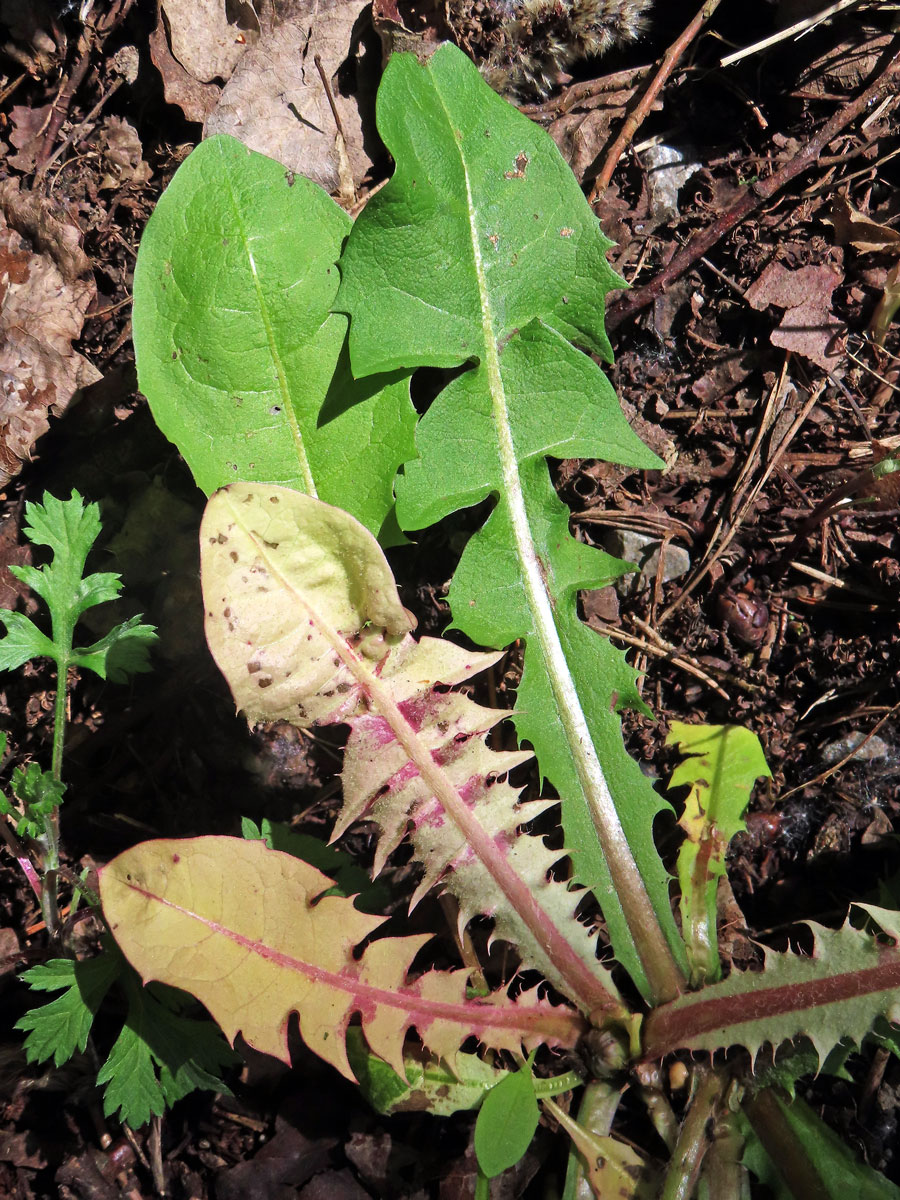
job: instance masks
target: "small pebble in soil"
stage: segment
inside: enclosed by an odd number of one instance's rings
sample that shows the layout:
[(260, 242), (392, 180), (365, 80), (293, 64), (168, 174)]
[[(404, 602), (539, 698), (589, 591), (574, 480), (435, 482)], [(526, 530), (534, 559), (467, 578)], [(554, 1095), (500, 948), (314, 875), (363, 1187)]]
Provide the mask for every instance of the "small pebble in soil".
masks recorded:
[[(660, 539), (627, 529), (613, 529), (605, 532), (601, 540), (603, 547), (611, 554), (627, 562), (634, 563), (639, 569), (639, 575), (626, 575), (616, 580), (615, 585), (620, 595), (629, 595), (647, 584), (658, 575), (663, 544)], [(682, 577), (690, 569), (691, 561), (686, 549), (670, 541), (666, 545), (663, 562), (662, 583)]]
[(869, 762), (894, 757), (893, 749), (880, 737), (873, 735), (866, 740), (866, 734), (861, 731), (853, 731), (845, 737), (826, 744), (821, 751), (821, 759), (825, 765), (832, 766), (850, 755), (852, 761)]

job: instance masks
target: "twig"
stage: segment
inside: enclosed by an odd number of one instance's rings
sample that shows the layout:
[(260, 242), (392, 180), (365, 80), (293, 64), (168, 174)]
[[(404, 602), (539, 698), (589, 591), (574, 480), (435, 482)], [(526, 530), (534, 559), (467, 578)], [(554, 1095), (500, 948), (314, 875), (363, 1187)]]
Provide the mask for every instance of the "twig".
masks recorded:
[(854, 99), (840, 109), (803, 148), (799, 153), (771, 177), (750, 184), (741, 199), (709, 226), (695, 235), (649, 283), (634, 290), (609, 309), (606, 321), (607, 331), (615, 330), (626, 320), (656, 300), (658, 296), (729, 232), (798, 175), (815, 165), (819, 156), (833, 138), (894, 87), (894, 77), (900, 70), (900, 34), (892, 40), (881, 61), (885, 63), (869, 86)]
[(751, 55), (778, 43), (796, 34), (802, 33), (825, 21), (843, 10), (859, 4), (862, 0), (839, 0), (821, 11), (795, 23), (762, 40), (724, 57), (720, 61), (720, 67), (727, 67)]
[(50, 115), (36, 163), (38, 173), (42, 173), (50, 156), (58, 134), (66, 118), (76, 91), (87, 75), (90, 65), (94, 41), (93, 30), (85, 26), (80, 34), (76, 47), (78, 57), (72, 70), (63, 83), (52, 106)]
[(50, 115), (36, 163), (38, 175), (42, 174), (54, 149), (54, 144), (68, 113), (76, 92), (88, 73), (94, 48), (103, 44), (106, 39), (124, 20), (134, 0), (113, 0), (107, 10), (94, 26), (84, 24), (76, 45), (77, 60), (70, 74), (64, 81), (52, 106)]
[(321, 80), (333, 117), (338, 132), (343, 140), (346, 141), (340, 116), (335, 103), (330, 84), (325, 72), (320, 55), (317, 52), (314, 56), (314, 63)]
[[(873, 611), (872, 605), (884, 604), (884, 597), (870, 589), (863, 587), (858, 584), (849, 582), (809, 564), (794, 560), (789, 562), (787, 566), (812, 579), (829, 587), (867, 599), (870, 603), (861, 606), (863, 611)], [(797, 599), (804, 599), (803, 595), (798, 595)]]
[(589, 198), (590, 203), (595, 203), (608, 186), (620, 157), (649, 113), (656, 99), (684, 52), (716, 10), (721, 0), (706, 0), (690, 23), (668, 49), (653, 80), (632, 113), (625, 120), (617, 138), (607, 155), (602, 169), (594, 182)]
[(669, 644), (658, 639), (661, 644), (655, 644), (651, 641), (616, 629), (594, 619), (591, 623), (591, 627), (611, 639), (621, 641), (655, 657), (665, 659), (675, 666), (690, 674), (715, 691), (730, 704), (731, 698), (715, 680), (690, 660), (682, 656)]
[(24, 72), (7, 85), (0, 93), (0, 104), (4, 103), (17, 89), (19, 86), (28, 76), (28, 72)]
[[(736, 514), (730, 527), (714, 551), (673, 602), (664, 611), (658, 620), (661, 626), (683, 602), (687, 597), (693, 593), (728, 547), (749, 512), (755, 503), (759, 494), (769, 477), (776, 468), (808, 415), (820, 397), (825, 385), (821, 383), (812, 393), (773, 454), (760, 478), (752, 488)], [(710, 544), (711, 546), (723, 526), (720, 522)]]
[(125, 81), (123, 77), (118, 77), (112, 83), (107, 91), (102, 94), (99, 100), (80, 123), (74, 128), (56, 149), (36, 171), (36, 178), (40, 178), (81, 135), (91, 124), (108, 101)]

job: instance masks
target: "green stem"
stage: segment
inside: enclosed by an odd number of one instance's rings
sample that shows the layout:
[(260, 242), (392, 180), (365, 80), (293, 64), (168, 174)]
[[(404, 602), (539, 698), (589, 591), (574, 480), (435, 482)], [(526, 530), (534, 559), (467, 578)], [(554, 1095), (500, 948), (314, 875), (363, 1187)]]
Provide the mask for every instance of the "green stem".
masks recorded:
[(679, 1126), (677, 1119), (667, 1098), (661, 1087), (642, 1085), (637, 1089), (646, 1108), (652, 1124), (660, 1137), (670, 1151), (674, 1150), (678, 1140)]
[[(608, 1136), (614, 1117), (622, 1096), (622, 1089), (605, 1080), (595, 1080), (585, 1087), (579, 1107), (577, 1118), (578, 1124), (590, 1132), (602, 1136)], [(570, 1148), (567, 1172), (563, 1195), (563, 1200), (574, 1200), (579, 1195), (585, 1179), (584, 1164), (574, 1145)]]
[[(59, 862), (59, 819), (57, 809), (44, 820), (44, 832), (38, 840), (41, 845), (44, 869), (41, 881), (41, 909), (48, 935), (52, 939), (57, 937), (60, 926), (57, 885)], [(57, 685), (54, 708), (54, 721), (51, 764), (51, 774), (56, 781), (61, 781), (67, 714), (69, 662), (67, 658), (57, 662)], [(66, 644), (71, 646), (72, 630), (67, 625), (68, 638)]]
[(745, 1140), (741, 1133), (734, 1113), (726, 1112), (715, 1122), (711, 1143), (703, 1163), (702, 1177), (710, 1196), (720, 1200), (749, 1200), (749, 1182), (746, 1170), (741, 1163)]
[(703, 1071), (676, 1144), (660, 1200), (688, 1200), (692, 1197), (704, 1156), (709, 1144), (709, 1128), (725, 1082), (714, 1071)]
[(55, 698), (51, 772), (55, 780), (61, 781), (63, 756), (67, 714), (68, 682), (69, 664), (68, 660), (58, 663), (57, 688)]

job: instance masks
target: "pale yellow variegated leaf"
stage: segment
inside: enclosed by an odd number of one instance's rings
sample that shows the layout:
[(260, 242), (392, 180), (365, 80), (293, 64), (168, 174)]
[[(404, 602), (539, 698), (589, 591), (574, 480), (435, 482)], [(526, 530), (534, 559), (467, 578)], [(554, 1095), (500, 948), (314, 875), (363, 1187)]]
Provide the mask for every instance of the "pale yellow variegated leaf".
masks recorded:
[(473, 1034), (489, 1047), (517, 1052), (541, 1044), (572, 1047), (584, 1030), (584, 1020), (571, 1009), (552, 1005), (533, 990), (513, 1001), (501, 992), (476, 1000), (466, 999), (467, 971), (430, 971), (410, 981), (409, 965), (429, 935), (376, 940), (357, 957), (357, 949), (384, 921), (357, 911), (348, 897), (324, 896), (333, 880), (305, 862), (255, 841), (214, 836), (191, 839), (150, 841), (124, 852), (99, 872), (103, 910), (119, 946), (146, 983), (155, 979), (191, 992), (205, 1005), (231, 1042), (239, 1033), (254, 1048), (289, 1062), (287, 1033), (290, 1016), (296, 1011), (305, 1044), (352, 1080), (346, 1049), (346, 1029), (356, 1013), (371, 1050), (403, 1074), (403, 1041), (413, 1026), (429, 1050), (439, 1058), (449, 1057)]
[(471, 679), (499, 656), (472, 652), (437, 638), (414, 639), (386, 560), (375, 539), (350, 515), (297, 492), (275, 486), (236, 484), (217, 493), (209, 502), (201, 530), (201, 561), (208, 641), (240, 707), (251, 721), (282, 719), (296, 724), (347, 723), (350, 727), (343, 777), (345, 806), (335, 834), (365, 816), (382, 830), (375, 862), (378, 868), (408, 832), (425, 873), (417, 897), (438, 883), (458, 896), (463, 924), (478, 913), (493, 917), (496, 935), (514, 943), (527, 965), (538, 969), (585, 1012), (601, 1011), (623, 1021), (628, 1016), (609, 974), (597, 961), (595, 939), (573, 916), (580, 896), (547, 874), (561, 855), (519, 829), (546, 809), (546, 803), (521, 804), (506, 774), (531, 755), (488, 750), (484, 735), (504, 716), (446, 688)]

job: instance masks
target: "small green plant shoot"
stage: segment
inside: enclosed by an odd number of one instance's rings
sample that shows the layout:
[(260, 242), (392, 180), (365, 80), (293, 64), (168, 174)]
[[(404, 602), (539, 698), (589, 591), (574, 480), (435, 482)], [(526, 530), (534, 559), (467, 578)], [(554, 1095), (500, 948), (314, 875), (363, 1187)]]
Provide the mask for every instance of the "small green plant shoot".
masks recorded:
[[(37, 897), (49, 935), (57, 949), (67, 950), (78, 900), (98, 903), (81, 877), (67, 878), (74, 895), (69, 925), (61, 919), (58, 904), (60, 874), (59, 811), (65, 791), (62, 775), (68, 693), (72, 671), (86, 669), (114, 683), (124, 683), (132, 673), (150, 670), (149, 648), (156, 639), (155, 629), (136, 616), (114, 626), (102, 638), (86, 646), (75, 646), (77, 621), (91, 608), (118, 598), (122, 585), (117, 573), (85, 573), (86, 560), (101, 530), (99, 507), (74, 492), (67, 502), (46, 494), (43, 502), (26, 505), (26, 533), (33, 546), (49, 547), (52, 558), (44, 567), (10, 566), (11, 572), (45, 602), (51, 618), (49, 636), (29, 616), (0, 609), (0, 619), (7, 633), (0, 640), (0, 669), (11, 670), (34, 658), (51, 658), (57, 673), (51, 765), (47, 771), (33, 761), (12, 770), (9, 797), (0, 791), (0, 817), (5, 841), (14, 854)], [(63, 1063), (86, 1048), (96, 1014), (114, 984), (126, 1006), (121, 1028), (96, 1076), (104, 1091), (104, 1110), (137, 1127), (198, 1086), (222, 1090), (221, 1069), (236, 1059), (210, 1021), (184, 1015), (191, 998), (161, 985), (146, 989), (110, 938), (106, 937), (102, 953), (93, 959), (55, 958), (22, 974), (34, 992), (60, 992), (50, 1003), (32, 1008), (16, 1025), (27, 1033), (25, 1048), (29, 1061)], [(0, 733), (0, 753), (6, 749), (7, 736)]]
[[(201, 144), (176, 174), (147, 228), (136, 271), (134, 328), (140, 381), (161, 427), (175, 441), (209, 498), (201, 530), (202, 577), (208, 645), (248, 721), (348, 728), (336, 838), (361, 819), (378, 829), (375, 875), (404, 841), (420, 871), (412, 905), (434, 889), (454, 898), (460, 936), (472, 922), (488, 922), (514, 965), (503, 972), (493, 954), (446, 971), (419, 965), (427, 935), (384, 936), (382, 916), (361, 910), (319, 867), (251, 837), (151, 841), (124, 852), (100, 872), (101, 907), (120, 950), (142, 979), (186, 990), (201, 1000), (226, 1034), (286, 1061), (293, 1013), (305, 1043), (385, 1110), (481, 1107), (475, 1134), (481, 1188), (524, 1154), (542, 1117), (571, 1138), (568, 1172), (553, 1194), (735, 1200), (748, 1194), (749, 1171), (796, 1197), (841, 1195), (848, 1178), (867, 1196), (898, 1196), (792, 1097), (794, 1082), (809, 1072), (840, 1069), (847, 1052), (900, 1015), (900, 913), (861, 904), (841, 928), (809, 927), (803, 947), (761, 951), (758, 969), (736, 970), (720, 957), (717, 886), (756, 779), (769, 773), (758, 740), (746, 729), (682, 725), (671, 732), (686, 758), (672, 783), (689, 786), (676, 869), (680, 899), (654, 841), (654, 819), (669, 808), (624, 749), (619, 714), (625, 706), (645, 711), (626, 658), (578, 619), (578, 590), (604, 586), (630, 568), (573, 538), (547, 459), (588, 456), (647, 470), (660, 463), (632, 432), (597, 361), (611, 358), (604, 327), (604, 295), (620, 283), (604, 258), (609, 243), (549, 136), (489, 89), (460, 50), (444, 45), (425, 61), (400, 53), (388, 62), (378, 100), (379, 129), (396, 167), (353, 224), (317, 187), (222, 136)], [(494, 507), (468, 542), (449, 586), (454, 627), (482, 650), (415, 634), (381, 547), (487, 499)], [(524, 668), (513, 713), (483, 707), (478, 682), (514, 640), (524, 646)], [(409, 378), (418, 367), (448, 368), (454, 376), (419, 419), (409, 401)], [(647, 1141), (623, 1140), (616, 1116), (628, 1084), (647, 1110)], [(519, 768), (532, 759), (554, 792), (526, 800)], [(662, 1065), (680, 1057), (689, 1086), (672, 1094)], [(488, 735), (509, 716), (520, 745)], [(549, 847), (549, 814), (557, 814), (562, 832)]]
[(74, 642), (77, 623), (87, 610), (117, 598), (122, 587), (117, 573), (84, 573), (87, 557), (102, 528), (97, 504), (86, 504), (76, 491), (68, 502), (46, 494), (43, 503), (27, 503), (25, 533), (32, 544), (50, 548), (52, 561), (41, 567), (11, 565), (10, 572), (45, 601), (52, 622), (49, 637), (31, 618), (11, 610), (0, 610), (0, 621), (7, 631), (0, 639), (0, 670), (14, 670), (30, 660), (45, 657), (55, 664), (57, 677), (50, 770), (44, 771), (34, 762), (13, 771), (12, 788), (16, 803), (0, 795), (0, 812), (14, 823), (17, 838), (29, 838), (38, 859), (37, 874), (23, 845), (14, 845), (16, 855), (38, 896), (48, 931), (54, 937), (60, 928), (57, 907), (57, 874), (59, 867), (58, 809), (64, 794), (62, 771), (69, 677), (73, 668), (87, 669), (114, 682), (123, 682), (131, 673), (149, 670), (148, 646), (156, 639), (155, 630), (135, 616), (113, 627), (104, 637), (88, 646), (76, 647)]

